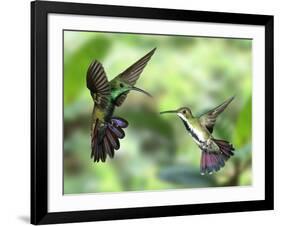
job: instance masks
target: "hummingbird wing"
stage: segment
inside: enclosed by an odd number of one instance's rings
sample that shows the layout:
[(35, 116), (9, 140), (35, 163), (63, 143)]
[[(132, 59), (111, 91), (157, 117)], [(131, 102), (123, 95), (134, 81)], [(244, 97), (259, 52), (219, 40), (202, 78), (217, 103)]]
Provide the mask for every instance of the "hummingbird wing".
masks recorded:
[(212, 133), (216, 120), (216, 119), (220, 113), (222, 113), (225, 109), (230, 103), (234, 98), (235, 97), (232, 97), (230, 98), (215, 108), (203, 114), (199, 117), (200, 123), (208, 129), (210, 133)]
[(87, 74), (87, 87), (91, 92), (91, 94), (95, 103), (96, 104), (103, 108), (106, 107), (109, 101), (110, 90), (110, 86), (106, 76), (106, 74), (103, 67), (101, 63), (96, 60), (93, 60), (88, 69)]
[[(137, 61), (132, 65), (120, 74), (113, 79), (110, 83), (114, 83), (116, 80), (120, 80), (124, 82), (133, 86), (135, 85), (140, 76), (140, 75), (150, 59), (154, 53), (156, 49), (157, 48), (154, 48), (148, 53)], [(126, 98), (127, 94), (128, 93), (120, 95), (116, 100), (115, 103), (116, 106), (120, 106), (124, 101)]]

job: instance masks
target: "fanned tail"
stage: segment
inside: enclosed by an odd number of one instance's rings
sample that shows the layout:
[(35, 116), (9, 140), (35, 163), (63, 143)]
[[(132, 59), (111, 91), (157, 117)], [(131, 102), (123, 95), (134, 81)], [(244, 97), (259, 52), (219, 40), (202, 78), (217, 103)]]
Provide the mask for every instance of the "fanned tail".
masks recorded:
[(114, 151), (119, 149), (120, 148), (120, 144), (119, 139), (121, 139), (125, 137), (125, 133), (123, 129), (127, 127), (128, 126), (128, 122), (124, 119), (115, 117), (112, 117), (110, 121), (111, 122), (103, 122), (103, 123), (97, 119), (94, 125), (94, 128), (92, 132), (91, 146), (92, 150), (91, 154), (91, 158), (93, 158), (94, 162), (99, 162), (100, 160), (105, 163), (107, 155), (111, 158), (115, 157), (114, 156)]
[(218, 146), (220, 150), (219, 152), (203, 150), (202, 152), (201, 159), (201, 173), (202, 175), (207, 173), (211, 174), (215, 171), (217, 171), (224, 167), (226, 161), (233, 155), (234, 155), (233, 151), (235, 150), (233, 146), (229, 142), (222, 140), (213, 139), (213, 140)]

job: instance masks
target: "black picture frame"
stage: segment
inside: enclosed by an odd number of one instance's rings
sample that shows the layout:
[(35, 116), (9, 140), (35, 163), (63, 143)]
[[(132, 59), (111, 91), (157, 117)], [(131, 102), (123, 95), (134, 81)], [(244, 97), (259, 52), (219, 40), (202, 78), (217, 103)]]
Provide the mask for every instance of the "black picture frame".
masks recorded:
[[(36, 1), (31, 3), (31, 224), (38, 224), (78, 222), (106, 220), (157, 217), (202, 214), (265, 210), (271, 210), (274, 208), (273, 153), (273, 127), (274, 123), (273, 110), (274, 105), (273, 86), (273, 16), (215, 12), (182, 10), (134, 7), (72, 3), (52, 2)], [(83, 15), (108, 16), (114, 17), (135, 18), (206, 22), (232, 24), (262, 25), (265, 29), (265, 119), (265, 190), (265, 200), (235, 202), (213, 203), (182, 205), (147, 207), (82, 211), (60, 212), (48, 212), (48, 173), (47, 169), (48, 145), (48, 62), (47, 54), (48, 42), (48, 20), (47, 18), (49, 13)]]

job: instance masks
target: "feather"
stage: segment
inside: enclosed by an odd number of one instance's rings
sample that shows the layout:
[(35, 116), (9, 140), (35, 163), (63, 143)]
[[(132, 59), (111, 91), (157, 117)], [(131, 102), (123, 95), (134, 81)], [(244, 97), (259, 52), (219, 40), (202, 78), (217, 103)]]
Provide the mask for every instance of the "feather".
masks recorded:
[(201, 163), (200, 170), (201, 168), (201, 174), (210, 173), (210, 174), (215, 171), (219, 171), (221, 168), (225, 166), (225, 162), (233, 155), (234, 155), (233, 151), (234, 151), (233, 145), (226, 141), (213, 139), (214, 142), (218, 145), (219, 149), (219, 151), (208, 151), (202, 150)]
[[(137, 61), (124, 71), (113, 79), (113, 80), (110, 81), (110, 84), (114, 84), (117, 81), (121, 81), (125, 83), (127, 83), (132, 86), (134, 86), (139, 78), (141, 74), (148, 62), (150, 60), (156, 49), (157, 48), (154, 48), (148, 53)], [(124, 101), (126, 99), (127, 93), (120, 95), (115, 101), (115, 105), (118, 106), (120, 106)]]
[(109, 142), (114, 149), (117, 150), (120, 148), (120, 144), (118, 138), (115, 136), (113, 134), (110, 130), (107, 130), (106, 135)]
[(114, 118), (108, 122), (102, 122), (97, 119), (93, 125), (93, 129), (91, 135), (92, 136), (91, 141), (91, 146), (92, 150), (91, 154), (91, 158), (93, 158), (94, 162), (98, 162), (100, 161), (105, 162), (106, 160), (107, 155), (111, 158), (115, 157), (114, 156), (114, 150), (118, 150), (120, 148), (120, 144), (119, 139), (121, 139), (125, 137), (125, 133), (121, 127), (122, 126), (123, 128), (128, 126), (128, 122), (125, 120), (121, 118)]
[(88, 69), (87, 73), (86, 84), (87, 82), (87, 87), (91, 92), (91, 94), (96, 104), (104, 108), (105, 108), (109, 101), (110, 90), (110, 86), (108, 81), (104, 70), (102, 64), (97, 61), (98, 60), (93, 60)]
[(213, 109), (203, 114), (199, 117), (199, 119), (202, 125), (206, 127), (209, 131), (211, 134), (213, 131), (213, 129), (217, 118), (219, 114), (223, 112), (225, 109), (230, 103), (234, 98), (235, 97), (231, 97), (220, 105)]
[(125, 119), (114, 117), (112, 117), (111, 121), (116, 125), (122, 128), (124, 128), (128, 127), (128, 123)]
[(111, 147), (108, 141), (107, 136), (106, 135), (103, 140), (103, 147), (105, 151), (105, 153), (106, 153), (112, 158), (114, 157), (114, 153), (112, 145)]
[(125, 137), (125, 134), (123, 130), (119, 127), (115, 127), (111, 124), (109, 124), (108, 127), (119, 139), (121, 139)]

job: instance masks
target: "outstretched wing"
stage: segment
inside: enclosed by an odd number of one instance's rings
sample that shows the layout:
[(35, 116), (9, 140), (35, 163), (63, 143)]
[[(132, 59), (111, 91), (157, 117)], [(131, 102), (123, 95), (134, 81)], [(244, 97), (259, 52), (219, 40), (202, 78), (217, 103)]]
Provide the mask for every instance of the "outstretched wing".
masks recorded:
[[(122, 81), (133, 86), (137, 81), (140, 75), (150, 59), (154, 53), (156, 49), (157, 48), (154, 48), (148, 53), (120, 74), (113, 79), (110, 83), (114, 83), (117, 79), (118, 80)], [(119, 96), (115, 102), (116, 106), (120, 106), (124, 101), (126, 98), (127, 94), (123, 94)]]
[(202, 125), (203, 125), (208, 129), (210, 133), (212, 133), (216, 120), (216, 119), (220, 113), (222, 113), (224, 110), (234, 98), (235, 97), (231, 97), (220, 105), (213, 109), (203, 114), (199, 117), (199, 119)]
[(110, 94), (110, 86), (108, 81), (103, 67), (101, 63), (96, 60), (93, 60), (88, 69), (87, 74), (87, 87), (90, 91), (95, 103), (96, 104), (103, 108), (107, 105), (109, 100), (108, 98)]

